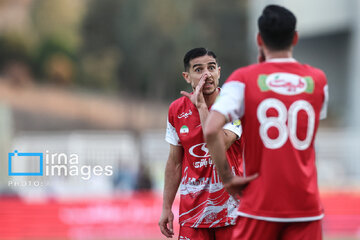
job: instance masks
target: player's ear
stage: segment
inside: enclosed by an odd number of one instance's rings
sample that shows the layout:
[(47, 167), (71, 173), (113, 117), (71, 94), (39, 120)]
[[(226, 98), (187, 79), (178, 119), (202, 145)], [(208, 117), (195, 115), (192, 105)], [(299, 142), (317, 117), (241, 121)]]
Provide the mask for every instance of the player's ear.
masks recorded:
[(221, 71), (221, 67), (219, 65), (218, 69), (218, 73), (220, 79)]
[(261, 36), (259, 32), (257, 35), (257, 40), (256, 38), (257, 42), (258, 47), (259, 46), (263, 46), (263, 41)]
[(299, 32), (295, 31), (294, 36), (292, 42), (292, 46), (295, 46), (298, 42), (298, 33)]
[(182, 75), (186, 82), (190, 84), (191, 82), (189, 76), (189, 72), (182, 72)]

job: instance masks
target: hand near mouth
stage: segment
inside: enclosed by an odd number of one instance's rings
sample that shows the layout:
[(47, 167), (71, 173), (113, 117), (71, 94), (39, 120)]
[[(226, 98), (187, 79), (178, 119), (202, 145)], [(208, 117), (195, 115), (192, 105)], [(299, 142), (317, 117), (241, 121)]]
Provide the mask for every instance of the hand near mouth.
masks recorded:
[(203, 92), (203, 88), (205, 84), (205, 81), (209, 76), (210, 78), (209, 74), (206, 73), (202, 75), (199, 82), (195, 88), (192, 94), (185, 91), (181, 91), (180, 93), (184, 96), (188, 97), (190, 100), (198, 109), (202, 107), (207, 107), (204, 97)]

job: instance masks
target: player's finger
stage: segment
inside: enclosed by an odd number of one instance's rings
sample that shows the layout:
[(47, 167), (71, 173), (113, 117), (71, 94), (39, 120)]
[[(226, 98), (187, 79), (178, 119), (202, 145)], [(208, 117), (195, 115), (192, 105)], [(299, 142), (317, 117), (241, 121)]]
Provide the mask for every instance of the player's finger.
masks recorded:
[(210, 74), (206, 72), (207, 73), (205, 73), (200, 77), (203, 78), (205, 81), (207, 77), (208, 78), (210, 75)]
[(162, 234), (168, 238), (169, 238), (173, 235), (170, 234), (168, 229), (167, 228), (166, 223), (164, 224), (159, 224), (160, 228)]
[(180, 94), (189, 98), (190, 100), (191, 94), (185, 91), (181, 91)]
[(256, 173), (250, 176), (245, 178), (244, 181), (248, 183), (252, 181), (258, 177), (259, 175), (260, 174)]
[(205, 79), (207, 78), (204, 78), (200, 80), (198, 85), (200, 89), (201, 88), (202, 89), (205, 83)]
[(172, 235), (174, 234), (173, 227), (173, 219), (169, 219), (169, 230)]
[(235, 179), (232, 184), (233, 188), (234, 187), (236, 186), (237, 188), (242, 190), (243, 189), (252, 181), (258, 177), (258, 176), (257, 172), (256, 174), (243, 178), (244, 177), (239, 177), (235, 178)]
[(202, 77), (207, 74), (204, 74), (200, 79), (200, 80), (196, 88), (197, 93), (198, 92), (201, 92), (203, 88), (204, 84), (205, 86), (205, 81), (206, 77)]
[(167, 228), (167, 219), (161, 219), (158, 224), (159, 224), (160, 230), (163, 235), (167, 237), (170, 237), (169, 230)]
[(201, 78), (200, 80), (203, 80), (205, 82), (207, 78), (209, 78), (211, 75), (208, 73), (204, 73)]
[(242, 179), (241, 180), (237, 189), (236, 193), (240, 196), (242, 196), (243, 192), (243, 191), (249, 183), (258, 177), (258, 173), (255, 174), (248, 177), (246, 177)]
[(233, 190), (235, 189), (230, 188), (228, 189), (226, 189), (231, 196), (235, 199), (237, 199), (238, 195), (237, 191)]

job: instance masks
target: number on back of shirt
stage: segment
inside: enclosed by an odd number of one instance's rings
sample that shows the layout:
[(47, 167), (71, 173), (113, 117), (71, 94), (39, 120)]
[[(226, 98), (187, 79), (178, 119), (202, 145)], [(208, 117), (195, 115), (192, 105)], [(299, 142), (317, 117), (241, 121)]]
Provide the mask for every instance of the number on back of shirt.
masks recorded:
[[(310, 146), (314, 132), (315, 122), (315, 113), (313, 108), (311, 104), (304, 100), (298, 100), (293, 103), (287, 111), (285, 104), (279, 100), (274, 98), (270, 98), (265, 100), (260, 103), (257, 109), (257, 117), (260, 123), (259, 133), (262, 140), (266, 148), (273, 149), (277, 149), (282, 147), (286, 142), (289, 138), (294, 148), (301, 150), (305, 150)], [(305, 111), (308, 120), (306, 133), (306, 137), (304, 140), (300, 140), (297, 136), (297, 127), (298, 125), (297, 120), (298, 115), (301, 110)], [(268, 131), (272, 126), (278, 130), (278, 136), (275, 138), (270, 138)], [(275, 109), (277, 113), (277, 116), (267, 116), (267, 111), (271, 108)]]

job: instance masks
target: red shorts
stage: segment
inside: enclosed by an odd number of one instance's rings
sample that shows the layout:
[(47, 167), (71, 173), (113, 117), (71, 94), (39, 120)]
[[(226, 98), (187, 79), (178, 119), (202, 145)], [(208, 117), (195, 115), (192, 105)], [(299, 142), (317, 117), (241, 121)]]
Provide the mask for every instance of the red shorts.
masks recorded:
[(236, 226), (231, 225), (231, 226), (222, 227), (214, 228), (196, 228), (180, 226), (179, 235), (179, 240), (226, 240), (231, 239), (232, 233)]
[(259, 220), (243, 217), (238, 217), (236, 227), (233, 232), (233, 234), (231, 239), (236, 240), (297, 240), (322, 240), (322, 227), (321, 220), (305, 222), (274, 222)]

